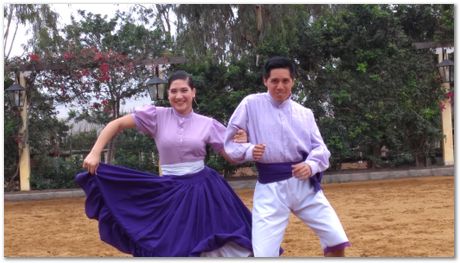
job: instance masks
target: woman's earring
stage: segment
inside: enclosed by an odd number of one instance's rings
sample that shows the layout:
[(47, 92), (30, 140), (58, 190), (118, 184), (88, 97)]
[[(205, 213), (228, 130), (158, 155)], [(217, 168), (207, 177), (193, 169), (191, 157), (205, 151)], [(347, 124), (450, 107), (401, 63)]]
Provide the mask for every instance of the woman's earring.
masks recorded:
[(197, 102), (195, 97), (193, 97), (193, 100), (196, 105), (197, 109), (199, 109), (199, 106)]

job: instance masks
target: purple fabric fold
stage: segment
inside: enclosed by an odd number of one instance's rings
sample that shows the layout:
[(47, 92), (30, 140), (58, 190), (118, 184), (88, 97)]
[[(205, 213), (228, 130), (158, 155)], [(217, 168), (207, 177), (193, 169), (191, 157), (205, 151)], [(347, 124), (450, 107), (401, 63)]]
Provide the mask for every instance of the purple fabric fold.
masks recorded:
[(324, 250), (324, 255), (325, 255), (330, 252), (332, 252), (338, 250), (342, 250), (346, 248), (347, 247), (351, 246), (351, 243), (349, 242), (345, 242), (331, 247), (326, 247)]
[(119, 166), (110, 165), (101, 163), (95, 175), (90, 175), (87, 171), (77, 174), (75, 180), (83, 189), (86, 195), (85, 210), (88, 217), (99, 221), (99, 228), (100, 238), (123, 252), (136, 256), (157, 257), (175, 257), (198, 256), (203, 252), (215, 250), (231, 240), (252, 252), (251, 237), (251, 213), (223, 178), (214, 170), (208, 167), (197, 173), (183, 176), (160, 176)]

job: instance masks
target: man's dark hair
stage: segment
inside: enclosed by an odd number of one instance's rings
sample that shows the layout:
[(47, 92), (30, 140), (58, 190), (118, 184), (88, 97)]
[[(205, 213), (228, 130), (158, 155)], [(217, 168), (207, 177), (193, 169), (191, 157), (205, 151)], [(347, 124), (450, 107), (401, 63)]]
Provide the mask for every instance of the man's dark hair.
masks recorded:
[(295, 78), (296, 74), (296, 70), (295, 65), (291, 60), (285, 57), (277, 56), (273, 57), (271, 57), (266, 63), (264, 67), (264, 78), (267, 79), (269, 78), (271, 70), (274, 69), (281, 68), (285, 68), (289, 70), (290, 72), (291, 78)]

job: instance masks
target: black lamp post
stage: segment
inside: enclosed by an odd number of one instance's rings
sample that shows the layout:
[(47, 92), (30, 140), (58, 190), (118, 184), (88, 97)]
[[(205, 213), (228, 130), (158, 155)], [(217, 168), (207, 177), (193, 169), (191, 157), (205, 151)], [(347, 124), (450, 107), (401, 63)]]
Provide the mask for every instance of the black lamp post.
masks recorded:
[(448, 83), (453, 84), (454, 82), (454, 63), (452, 60), (446, 59), (437, 64), (439, 71), (439, 72), (441, 76), (443, 84), (444, 83)]
[(165, 96), (165, 92), (166, 90), (165, 85), (167, 81), (158, 77), (154, 76), (146, 80), (145, 84), (147, 87), (150, 96), (152, 101), (157, 101), (164, 100)]
[(7, 93), (8, 98), (10, 103), (13, 107), (22, 108), (24, 105), (24, 101), (22, 97), (24, 96), (23, 92), (26, 89), (19, 84), (15, 83), (14, 84), (9, 87), (9, 88), (5, 90)]

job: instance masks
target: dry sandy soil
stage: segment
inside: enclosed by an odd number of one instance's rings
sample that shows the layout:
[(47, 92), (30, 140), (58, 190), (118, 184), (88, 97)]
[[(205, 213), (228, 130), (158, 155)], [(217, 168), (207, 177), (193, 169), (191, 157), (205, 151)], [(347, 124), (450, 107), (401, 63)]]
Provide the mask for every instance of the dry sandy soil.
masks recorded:
[[(352, 244), (345, 252), (348, 257), (454, 257), (455, 246), (454, 239), (454, 176), (436, 176), (431, 177), (332, 184), (324, 184), (324, 192), (337, 212)], [(33, 201), (4, 201), (4, 257), (128, 257), (100, 240), (98, 234), (97, 221), (87, 219), (84, 213), (84, 198)], [(292, 216), (282, 244), (285, 250), (284, 257), (321, 257), (322, 253), (318, 240), (314, 233), (294, 216)], [(236, 191), (248, 207), (252, 207), (252, 189), (244, 189)]]

